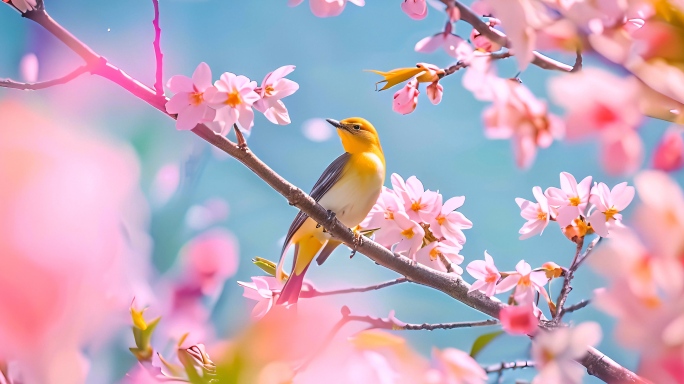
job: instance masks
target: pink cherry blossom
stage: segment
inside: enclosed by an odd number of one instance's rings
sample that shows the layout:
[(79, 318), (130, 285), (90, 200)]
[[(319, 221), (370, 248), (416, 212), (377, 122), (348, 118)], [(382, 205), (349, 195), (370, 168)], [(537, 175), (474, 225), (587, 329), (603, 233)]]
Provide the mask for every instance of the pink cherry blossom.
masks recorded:
[(599, 236), (606, 237), (609, 233), (610, 227), (619, 223), (622, 218), (621, 212), (630, 204), (635, 194), (635, 188), (627, 185), (626, 181), (615, 186), (611, 191), (605, 183), (599, 183), (592, 188), (590, 202), (595, 205), (595, 209), (588, 219), (594, 230)]
[(292, 64), (287, 66), (283, 66), (266, 75), (260, 87), (260, 99), (254, 103), (254, 108), (263, 113), (268, 120), (275, 124), (284, 125), (290, 124), (290, 118), (287, 109), (281, 99), (293, 94), (300, 87), (297, 83), (284, 77), (296, 69)]
[(496, 291), (496, 286), (501, 276), (497, 268), (494, 263), (493, 258), (485, 250), (484, 255), (484, 260), (477, 260), (470, 262), (466, 268), (469, 274), (477, 280), (472, 285), (469, 291), (480, 290), (490, 297), (494, 295)]
[(622, 133), (636, 128), (642, 118), (639, 102), (640, 88), (637, 80), (631, 77), (622, 78), (603, 70), (592, 68), (586, 68), (579, 72), (565, 75), (549, 80), (549, 92), (554, 102), (566, 109), (566, 133), (568, 139), (577, 139), (593, 133), (611, 136), (614, 131)]
[(235, 122), (244, 131), (249, 131), (253, 125), (254, 113), (251, 106), (261, 97), (255, 92), (256, 83), (241, 75), (236, 75), (230, 72), (226, 72), (221, 75), (219, 80), (215, 82), (215, 87), (207, 92), (207, 97), (212, 106), (217, 109), (216, 114), (216, 120), (220, 129), (217, 133), (223, 135), (227, 134)]
[(200, 287), (203, 294), (210, 296), (220, 293), (226, 279), (234, 275), (238, 267), (239, 257), (237, 253), (237, 241), (232, 233), (224, 229), (214, 229), (203, 233), (189, 241), (181, 250), (180, 257), (184, 274), (189, 281)]
[(269, 276), (259, 276), (255, 277), (251, 277), (252, 283), (238, 281), (238, 284), (244, 288), (243, 296), (250, 299), (258, 301), (252, 311), (252, 318), (256, 320), (260, 319), (266, 315), (270, 309), (274, 306), (277, 292), (278, 294), (284, 285), (280, 282), (275, 277)]
[(616, 132), (612, 135), (604, 135), (601, 141), (601, 162), (607, 173), (614, 175), (624, 175), (633, 173), (639, 169), (644, 159), (644, 152), (643, 143), (639, 134), (635, 131), (628, 131), (620, 133)]
[(535, 298), (535, 292), (538, 292), (547, 299), (548, 295), (544, 287), (548, 280), (545, 271), (533, 271), (528, 263), (521, 259), (516, 266), (516, 273), (513, 273), (504, 278), (497, 286), (497, 293), (505, 292), (515, 287), (513, 296), (518, 304), (523, 304), (532, 303)]
[(404, 0), (401, 4), (401, 10), (405, 13), (411, 18), (415, 20), (419, 20), (424, 19), (427, 15), (427, 5), (426, 0)]
[[(449, 241), (433, 241), (417, 251), (416, 260), (420, 263), (436, 270), (444, 272), (453, 272), (459, 275), (463, 274), (463, 270), (459, 265), (464, 261), (464, 257), (458, 253), (463, 248), (460, 244), (448, 242)], [(445, 257), (444, 261), (440, 256)], [(444, 264), (447, 263), (448, 267)]]
[(423, 184), (414, 176), (409, 177), (405, 182), (398, 174), (394, 173), (391, 177), (391, 182), (396, 193), (402, 198), (405, 210), (411, 220), (418, 221), (428, 222), (434, 218), (441, 209), (440, 205), (441, 201), (439, 193), (428, 190), (424, 190)]
[(485, 384), (488, 377), (486, 373), (482, 367), (467, 353), (454, 348), (446, 348), (441, 351), (435, 348), (432, 353), (433, 360), (440, 375), (439, 382), (447, 384)]
[[(485, 36), (480, 34), (477, 30), (473, 28), (470, 35), (470, 41), (473, 45), (477, 51), (489, 53), (499, 51), (502, 47), (498, 44), (493, 42)], [(495, 18), (490, 18), (486, 23), (491, 29), (497, 25), (501, 24), (500, 20)]]
[(474, 97), (479, 100), (486, 101), (490, 101), (494, 100), (494, 93), (495, 85), (502, 81), (496, 74), (490, 55), (476, 52), (472, 57), (469, 65), (463, 77), (462, 83), (464, 88), (472, 92)]
[(30, 83), (34, 83), (38, 80), (39, 68), (39, 62), (37, 56), (33, 53), (26, 53), (22, 58), (19, 65), (19, 70), (23, 80)]
[(530, 335), (536, 332), (539, 320), (535, 314), (534, 304), (530, 302), (531, 303), (512, 306), (507, 306), (501, 309), (499, 313), (499, 318), (503, 328), (508, 334), (517, 335)]
[(421, 247), (425, 233), (422, 227), (417, 223), (409, 218), (407, 214), (403, 212), (397, 212), (394, 216), (395, 221), (400, 230), (398, 243), (395, 248), (394, 251), (398, 253), (406, 253), (407, 256), (415, 261), (416, 259), (416, 253)]
[(536, 32), (534, 28), (540, 24), (538, 9), (532, 6), (532, 3), (524, 0), (485, 0), (486, 4), (494, 11), (494, 16), (500, 20), (508, 38), (511, 42), (512, 47), (515, 51), (515, 57), (518, 63), (518, 67), (520, 71), (524, 71), (534, 57), (533, 53), (536, 40)]
[(472, 228), (472, 222), (461, 213), (455, 210), (463, 205), (466, 197), (462, 196), (454, 197), (448, 200), (442, 205), (442, 196), (439, 194), (437, 205), (441, 207), (436, 216), (429, 221), (430, 229), (436, 236), (444, 238), (454, 243), (463, 244), (466, 242), (466, 238), (462, 230)]
[(588, 347), (595, 346), (600, 341), (602, 334), (599, 324), (592, 322), (584, 322), (572, 328), (556, 328), (553, 332), (544, 331), (537, 334), (532, 343), (532, 356), (539, 372), (532, 383), (537, 384), (553, 383), (558, 384), (581, 384), (585, 369), (575, 361), (586, 355)]
[(166, 111), (170, 114), (178, 114), (176, 128), (179, 130), (190, 130), (200, 123), (213, 121), (216, 115), (216, 111), (208, 104), (208, 97), (210, 93), (215, 93), (216, 89), (212, 84), (212, 79), (211, 70), (207, 64), (202, 61), (195, 70), (191, 78), (181, 75), (175, 75), (167, 82), (167, 86), (171, 91), (175, 93), (166, 104)]
[(416, 107), (419, 93), (418, 87), (418, 83), (416, 79), (412, 79), (402, 88), (395, 93), (393, 97), (393, 110), (398, 113), (403, 114), (408, 114), (414, 111)]
[(21, 13), (25, 13), (36, 8), (37, 4), (36, 0), (2, 0), (6, 3), (10, 3), (18, 9)]
[[(342, 13), (348, 1), (358, 6), (365, 6), (365, 0), (310, 0), (309, 3), (311, 11), (315, 16), (323, 18), (337, 16)], [(289, 0), (288, 5), (292, 7), (301, 4), (304, 0)]]
[(547, 189), (545, 195), (548, 199), (548, 205), (558, 208), (558, 213), (556, 220), (561, 227), (565, 227), (571, 224), (574, 219), (585, 213), (589, 201), (592, 177), (590, 176), (586, 177), (578, 184), (574, 176), (566, 172), (561, 172), (560, 177), (561, 189), (553, 187)]
[(473, 50), (471, 46), (466, 41), (452, 33), (453, 29), (452, 21), (447, 21), (444, 30), (441, 32), (424, 38), (417, 43), (414, 48), (416, 52), (427, 53), (431, 53), (435, 51), (441, 46), (447, 54), (459, 60), (463, 60), (468, 58), (472, 54)]
[(443, 90), (443, 86), (437, 82), (434, 82), (427, 86), (427, 95), (432, 104), (436, 105), (440, 103), (442, 98)]
[(538, 147), (545, 148), (549, 147), (555, 138), (559, 138), (563, 136), (564, 129), (562, 123), (556, 116), (549, 113), (546, 103), (535, 98), (533, 94), (524, 86), (516, 80), (508, 79), (490, 78), (488, 85), (492, 90), (493, 104), (483, 112), (483, 118), (486, 136), (491, 139), (511, 139), (517, 166), (521, 168), (527, 168), (532, 164)]
[(540, 187), (536, 186), (533, 189), (533, 194), (537, 200), (537, 204), (521, 198), (516, 198), (515, 200), (521, 210), (521, 215), (524, 219), (528, 220), (519, 231), (521, 240), (526, 239), (538, 234), (542, 234), (548, 224), (552, 214), (552, 212), (547, 199), (544, 195)]
[(653, 168), (669, 172), (675, 171), (681, 169), (684, 165), (684, 131), (680, 128), (671, 128), (665, 132), (655, 149), (653, 157)]
[(403, 202), (399, 196), (392, 190), (383, 186), (380, 196), (365, 219), (359, 226), (363, 229), (376, 229), (385, 227), (388, 225), (393, 224), (394, 217), (394, 213), (400, 211), (404, 211), (404, 207)]

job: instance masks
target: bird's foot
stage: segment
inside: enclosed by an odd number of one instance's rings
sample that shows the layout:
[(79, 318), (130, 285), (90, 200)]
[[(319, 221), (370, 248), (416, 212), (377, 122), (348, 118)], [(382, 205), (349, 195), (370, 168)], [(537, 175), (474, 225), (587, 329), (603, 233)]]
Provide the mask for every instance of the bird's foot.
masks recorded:
[[(326, 220), (330, 222), (334, 220), (336, 216), (336, 214), (335, 212), (331, 210), (327, 210), (327, 215)], [(325, 233), (329, 232), (324, 228), (323, 227), (323, 232)], [(317, 228), (321, 227), (321, 226), (320, 222), (316, 227)]]
[(352, 229), (352, 230), (354, 237), (352, 252), (350, 255), (350, 260), (356, 254), (358, 247), (360, 247), (363, 243), (363, 237), (364, 237), (361, 233), (360, 227), (356, 225), (356, 227)]

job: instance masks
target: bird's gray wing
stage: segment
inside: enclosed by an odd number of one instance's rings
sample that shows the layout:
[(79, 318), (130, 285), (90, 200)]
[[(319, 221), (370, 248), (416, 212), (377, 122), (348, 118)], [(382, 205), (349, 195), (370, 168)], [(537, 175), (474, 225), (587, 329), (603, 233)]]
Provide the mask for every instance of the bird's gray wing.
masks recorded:
[[(340, 178), (345, 167), (349, 160), (351, 155), (346, 152), (337, 158), (327, 167), (313, 187), (309, 195), (318, 202), (323, 196)], [(287, 233), (281, 253), (281, 258), (283, 257), (288, 245), (296, 231), (301, 227), (308, 217), (304, 212), (299, 211), (292, 223)]]

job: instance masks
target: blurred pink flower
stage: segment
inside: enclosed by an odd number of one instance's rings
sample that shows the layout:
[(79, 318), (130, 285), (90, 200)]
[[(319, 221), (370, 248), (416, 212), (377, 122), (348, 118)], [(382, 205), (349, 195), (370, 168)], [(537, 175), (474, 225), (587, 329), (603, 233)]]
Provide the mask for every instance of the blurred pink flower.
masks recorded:
[(521, 216), (527, 221), (519, 231), (521, 240), (527, 239), (538, 234), (542, 234), (551, 219), (552, 211), (547, 198), (538, 185), (533, 188), (533, 194), (537, 200), (537, 204), (521, 198), (516, 198), (515, 200), (521, 210)]
[(586, 177), (578, 184), (576, 180), (572, 174), (565, 172), (561, 172), (560, 177), (561, 188), (550, 187), (546, 190), (545, 195), (548, 199), (548, 205), (558, 208), (558, 213), (556, 220), (561, 227), (565, 227), (571, 224), (574, 219), (581, 215), (584, 215), (589, 201), (592, 177), (590, 176)]
[(533, 53), (536, 41), (536, 32), (534, 27), (540, 24), (538, 20), (541, 12), (531, 2), (524, 0), (487, 0), (483, 1), (494, 11), (494, 16), (501, 21), (503, 27), (514, 51), (519, 70), (524, 71), (534, 57)]
[(614, 135), (605, 135), (601, 141), (601, 161), (604, 168), (609, 174), (616, 175), (621, 175), (630, 174), (638, 170), (643, 162), (644, 154), (643, 143), (639, 135), (636, 131), (627, 131), (618, 134), (616, 131)]
[(176, 192), (180, 184), (180, 166), (176, 163), (170, 163), (163, 166), (158, 170), (152, 183), (150, 193), (152, 202), (160, 206), (167, 203)]
[[(489, 53), (499, 51), (502, 47), (498, 44), (493, 42), (485, 36), (480, 34), (477, 30), (473, 28), (470, 35), (470, 41), (473, 45), (477, 51)], [(485, 23), (491, 28), (501, 24), (500, 20), (495, 18), (488, 18), (490, 19)]]
[[(342, 13), (347, 2), (348, 1), (356, 5), (361, 7), (365, 5), (365, 0), (309, 0), (310, 9), (315, 16), (323, 18), (337, 16)], [(300, 4), (305, 0), (289, 0), (288, 5), (292, 7)]]
[(499, 316), (503, 329), (509, 334), (516, 335), (530, 335), (536, 332), (539, 321), (534, 312), (534, 304), (530, 302), (531, 303), (512, 306), (512, 304), (501, 309)]
[(438, 194), (438, 206), (442, 207), (433, 218), (428, 221), (430, 225), (430, 230), (438, 237), (442, 237), (456, 244), (465, 244), (466, 238), (462, 230), (472, 228), (472, 222), (461, 213), (455, 210), (463, 205), (466, 196), (459, 196), (451, 198), (441, 205), (442, 196)]
[(251, 106), (261, 97), (255, 92), (256, 85), (256, 81), (251, 81), (246, 77), (242, 75), (236, 75), (230, 72), (226, 72), (221, 75), (220, 79), (215, 82), (215, 86), (207, 91), (206, 98), (216, 110), (216, 115), (215, 119), (220, 129), (217, 133), (223, 135), (227, 134), (235, 123), (244, 131), (249, 132), (253, 125), (254, 113)]
[(441, 375), (440, 383), (449, 384), (485, 384), (488, 377), (484, 369), (467, 353), (454, 348), (446, 348), (441, 351), (435, 348), (432, 353), (433, 360), (438, 371)]
[(300, 87), (297, 83), (284, 77), (296, 69), (292, 64), (287, 66), (283, 66), (266, 75), (260, 87), (260, 99), (254, 103), (254, 108), (263, 113), (268, 120), (275, 124), (284, 125), (290, 124), (290, 118), (287, 109), (281, 99), (293, 94)]
[[(457, 243), (451, 243), (447, 241), (433, 241), (417, 251), (416, 258), (417, 262), (439, 271), (446, 272), (450, 269), (450, 271), (459, 275), (463, 274), (463, 269), (459, 265), (464, 261), (464, 257), (458, 253), (463, 247)], [(450, 264), (448, 269), (445, 265), (445, 261)], [(447, 259), (443, 261), (440, 259), (440, 255)]]
[(205, 232), (197, 236), (184, 245), (180, 252), (180, 261), (182, 265), (183, 275), (187, 282), (200, 287), (203, 294), (209, 296), (220, 294), (225, 280), (234, 275), (238, 268), (239, 258), (236, 239), (228, 230), (216, 228)]
[(510, 274), (501, 281), (497, 286), (497, 293), (505, 292), (515, 287), (514, 297), (518, 305), (522, 305), (533, 302), (535, 297), (535, 292), (539, 292), (544, 297), (548, 299), (548, 295), (544, 287), (548, 280), (545, 271), (533, 271), (528, 263), (521, 259), (516, 266), (516, 273)]
[(485, 250), (484, 255), (485, 260), (477, 260), (470, 262), (466, 268), (469, 274), (477, 280), (472, 285), (469, 291), (480, 290), (490, 297), (496, 293), (496, 286), (501, 276), (497, 268), (494, 263), (493, 258)]
[(252, 318), (256, 320), (260, 319), (265, 316), (275, 303), (276, 294), (282, 289), (283, 283), (279, 282), (275, 277), (269, 276), (258, 276), (254, 277), (251, 277), (252, 283), (238, 281), (238, 284), (244, 288), (243, 296), (250, 299), (258, 301), (252, 311)]
[(539, 372), (532, 383), (537, 384), (553, 383), (558, 384), (581, 384), (585, 369), (575, 361), (586, 355), (588, 347), (593, 347), (600, 341), (602, 334), (599, 324), (594, 322), (584, 322), (572, 328), (557, 328), (551, 332), (544, 331), (537, 334), (532, 343), (532, 356)]
[(404, 0), (401, 4), (401, 10), (405, 13), (411, 18), (415, 20), (419, 20), (424, 19), (427, 15), (427, 4), (426, 0)]
[(640, 92), (638, 82), (632, 77), (622, 78), (603, 70), (592, 68), (586, 68), (579, 72), (565, 75), (549, 80), (549, 92), (554, 102), (566, 109), (566, 133), (568, 139), (577, 139), (592, 133), (607, 134), (614, 130), (623, 133), (627, 130), (635, 129), (640, 122), (642, 117), (639, 106), (639, 96)]
[(428, 222), (435, 217), (441, 208), (441, 201), (439, 193), (424, 189), (423, 183), (414, 176), (409, 177), (406, 181), (399, 175), (395, 173), (391, 175), (391, 181), (396, 194), (402, 198), (406, 213), (411, 220)]
[(176, 125), (178, 130), (190, 130), (200, 123), (213, 121), (217, 112), (208, 105), (208, 92), (215, 92), (215, 88), (212, 85), (212, 77), (211, 70), (206, 63), (201, 62), (195, 70), (191, 78), (181, 75), (175, 75), (168, 80), (167, 86), (171, 91), (175, 93), (166, 104), (166, 111), (170, 114), (178, 114)]
[(490, 101), (494, 100), (494, 84), (501, 80), (495, 73), (495, 68), (492, 64), (490, 55), (476, 53), (471, 59), (470, 64), (467, 68), (462, 80), (463, 87), (472, 92), (474, 97), (479, 100), (486, 101)]
[(465, 60), (469, 58), (473, 51), (472, 47), (464, 40), (458, 36), (453, 34), (453, 26), (451, 21), (447, 21), (443, 31), (433, 35), (423, 38), (416, 44), (414, 48), (416, 52), (427, 53), (432, 53), (440, 47), (444, 49), (447, 54), (459, 60)]
[(37, 5), (36, 0), (3, 0), (3, 2), (8, 3), (10, 3), (16, 7), (20, 12), (25, 13), (28, 11), (35, 9), (36, 5)]
[(139, 236), (140, 229), (124, 214), (124, 208), (134, 206), (143, 212), (147, 207), (131, 204), (138, 193), (138, 164), (132, 150), (80, 134), (81, 130), (73, 126), (63, 127), (47, 116), (43, 118), (16, 102), (2, 102), (0, 108), (0, 167), (0, 180), (4, 181), (0, 193), (0, 341), (0, 357), (18, 363), (23, 383), (34, 384), (84, 383), (87, 372), (87, 362), (82, 354), (83, 348), (109, 338), (116, 323), (123, 324), (132, 293), (132, 284), (138, 284), (137, 277), (144, 268), (146, 259), (132, 250), (130, 240)]
[(483, 118), (486, 136), (491, 139), (511, 139), (517, 165), (521, 168), (528, 168), (532, 163), (536, 155), (537, 147), (548, 148), (554, 140), (563, 136), (564, 130), (562, 122), (554, 115), (549, 113), (546, 103), (535, 98), (531, 92), (516, 79), (489, 78), (487, 86), (491, 87), (492, 105), (483, 112)]
[(38, 78), (39, 68), (39, 64), (37, 56), (33, 53), (28, 53), (22, 57), (19, 66), (20, 72), (22, 77), (24, 81), (32, 83), (36, 82)]
[(680, 128), (669, 128), (664, 134), (655, 149), (653, 157), (653, 168), (669, 172), (675, 171), (681, 169), (684, 165), (684, 131)]
[(624, 210), (631, 202), (635, 194), (635, 190), (633, 186), (628, 186), (626, 181), (615, 186), (611, 191), (605, 183), (599, 183), (592, 188), (590, 202), (595, 205), (595, 209), (588, 219), (594, 230), (599, 236), (606, 237), (609, 233), (609, 229), (614, 225), (619, 225), (622, 219), (620, 212)]
[(402, 88), (396, 92), (393, 96), (393, 110), (398, 113), (403, 114), (408, 114), (414, 111), (416, 107), (419, 93), (418, 87), (418, 83), (416, 79), (412, 79)]

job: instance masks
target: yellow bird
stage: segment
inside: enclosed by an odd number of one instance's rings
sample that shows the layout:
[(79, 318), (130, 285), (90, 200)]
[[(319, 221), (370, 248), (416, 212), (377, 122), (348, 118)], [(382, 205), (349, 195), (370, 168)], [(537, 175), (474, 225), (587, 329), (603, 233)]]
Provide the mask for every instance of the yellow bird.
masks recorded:
[[(363, 118), (354, 117), (339, 121), (327, 119), (330, 124), (337, 128), (345, 152), (328, 166), (313, 187), (310, 196), (326, 209), (333, 214), (347, 227), (354, 228), (366, 217), (380, 195), (385, 177), (385, 161), (377, 132), (373, 125)], [(280, 281), (284, 280), (283, 265), (286, 253), (291, 245), (295, 245), (295, 252), (292, 271), (283, 288), (277, 304), (293, 304), (297, 302), (305, 273), (314, 257), (320, 266), (341, 242), (331, 238), (313, 219), (300, 211), (291, 224), (285, 240), (275, 275)]]

